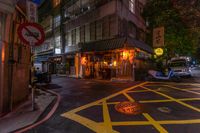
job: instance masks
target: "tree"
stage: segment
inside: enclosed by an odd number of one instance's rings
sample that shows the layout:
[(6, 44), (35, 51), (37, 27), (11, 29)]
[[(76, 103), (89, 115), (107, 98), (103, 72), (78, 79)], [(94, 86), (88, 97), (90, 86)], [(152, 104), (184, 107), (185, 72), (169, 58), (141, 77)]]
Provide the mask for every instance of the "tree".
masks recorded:
[(164, 26), (165, 28), (165, 47), (164, 45), (165, 53), (163, 57), (163, 58), (168, 59), (178, 54), (179, 55), (192, 55), (194, 52), (194, 48), (189, 35), (190, 34), (188, 28), (182, 20), (180, 15), (177, 10), (173, 7), (173, 3), (169, 0), (148, 0), (144, 10), (143, 16), (145, 17), (149, 24), (149, 28), (150, 32), (148, 36), (147, 35), (147, 40), (149, 44), (152, 44), (152, 33), (153, 29), (157, 27)]

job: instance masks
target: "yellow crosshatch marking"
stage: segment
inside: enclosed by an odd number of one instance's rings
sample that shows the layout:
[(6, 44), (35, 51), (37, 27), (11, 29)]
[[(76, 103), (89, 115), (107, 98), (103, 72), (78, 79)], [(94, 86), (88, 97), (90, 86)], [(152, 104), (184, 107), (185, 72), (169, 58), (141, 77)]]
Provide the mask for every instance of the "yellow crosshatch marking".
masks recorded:
[[(128, 100), (134, 102), (135, 100), (134, 98), (129, 95), (129, 93), (133, 93), (146, 92), (144, 93), (152, 92), (168, 99), (160, 100), (141, 100), (136, 102), (143, 103), (148, 103), (175, 102), (180, 104), (195, 111), (200, 112), (200, 109), (184, 102), (187, 101), (193, 101), (200, 100), (200, 96), (199, 98), (186, 98), (178, 99), (165, 94), (159, 91), (158, 92), (159, 88), (155, 90), (153, 89), (148, 88), (148, 86), (152, 86), (167, 87), (171, 89), (180, 90), (186, 92), (192, 93), (196, 95), (200, 95), (200, 93), (189, 90), (184, 89), (175, 87), (172, 85), (178, 85), (171, 83), (164, 83), (156, 85), (156, 83), (152, 85), (148, 83), (154, 83), (152, 82), (145, 82), (138, 85), (128, 88), (97, 101), (87, 104), (78, 108), (72, 110), (61, 115), (62, 116), (77, 122), (94, 131), (94, 132), (101, 133), (119, 133), (113, 129), (113, 126), (128, 126), (133, 125), (131, 126), (138, 125), (142, 126), (149, 125), (154, 126), (154, 128), (158, 130), (161, 133), (165, 133), (169, 132), (163, 127), (163, 125), (168, 124), (200, 124), (200, 118), (187, 120), (167, 120), (157, 121), (152, 118), (149, 113), (142, 113), (142, 114), (146, 119), (147, 120), (139, 121), (125, 121), (113, 122), (110, 117), (110, 113), (108, 107), (108, 106), (113, 105), (120, 103), (120, 101), (118, 102), (108, 102), (108, 100), (117, 96), (121, 95), (125, 96)], [(104, 121), (100, 122), (96, 122), (78, 114), (77, 115), (78, 112), (91, 107), (95, 106), (97, 105), (102, 106), (103, 112), (102, 116)], [(197, 86), (200, 87), (200, 84), (187, 84), (177, 84), (179, 85), (195, 85), (197, 91)], [(133, 90), (138, 87), (145, 89), (143, 90)]]

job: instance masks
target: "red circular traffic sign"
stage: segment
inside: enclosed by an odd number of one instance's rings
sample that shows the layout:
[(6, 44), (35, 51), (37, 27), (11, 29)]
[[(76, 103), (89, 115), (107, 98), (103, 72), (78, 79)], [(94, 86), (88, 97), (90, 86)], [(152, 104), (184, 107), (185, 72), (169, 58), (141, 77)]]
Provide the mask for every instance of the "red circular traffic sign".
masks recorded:
[(18, 29), (18, 33), (19, 37), (21, 40), (22, 41), (27, 44), (32, 45), (36, 45), (36, 46), (41, 44), (43, 43), (45, 38), (45, 34), (43, 29), (39, 24), (35, 23), (24, 23), (20, 25)]

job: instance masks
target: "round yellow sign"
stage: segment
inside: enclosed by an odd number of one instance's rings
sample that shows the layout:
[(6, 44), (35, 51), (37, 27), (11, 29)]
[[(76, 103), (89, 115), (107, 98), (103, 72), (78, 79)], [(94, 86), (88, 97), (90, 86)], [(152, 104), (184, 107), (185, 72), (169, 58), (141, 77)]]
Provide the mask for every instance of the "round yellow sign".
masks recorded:
[(154, 51), (157, 56), (159, 56), (163, 55), (164, 52), (162, 48), (156, 48)]

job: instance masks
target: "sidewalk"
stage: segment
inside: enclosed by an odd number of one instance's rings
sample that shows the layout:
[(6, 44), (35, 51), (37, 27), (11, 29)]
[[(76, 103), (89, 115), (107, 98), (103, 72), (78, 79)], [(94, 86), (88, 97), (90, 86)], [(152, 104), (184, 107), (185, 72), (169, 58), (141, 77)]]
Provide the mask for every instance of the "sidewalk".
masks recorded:
[(12, 132), (17, 130), (28, 126), (35, 123), (40, 117), (44, 112), (49, 105), (56, 99), (56, 96), (48, 92), (38, 89), (36, 89), (36, 97), (35, 101), (36, 109), (35, 111), (32, 111), (31, 100), (31, 98), (17, 109), (13, 112), (0, 119), (0, 133), (5, 133)]

